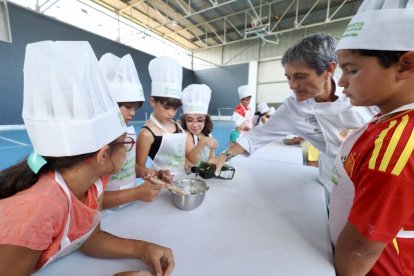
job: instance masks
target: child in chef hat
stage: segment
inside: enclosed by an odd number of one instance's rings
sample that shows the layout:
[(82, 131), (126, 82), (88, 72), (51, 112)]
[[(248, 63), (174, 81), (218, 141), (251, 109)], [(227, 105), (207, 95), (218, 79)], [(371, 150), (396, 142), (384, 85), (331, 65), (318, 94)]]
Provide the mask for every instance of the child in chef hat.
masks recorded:
[(337, 47), (339, 63), (343, 73), (338, 84), (344, 87), (343, 93), (349, 97), (352, 104), (358, 106), (376, 105), (380, 111), (369, 123), (360, 129), (351, 131), (343, 143), (335, 164), (333, 177), (337, 183), (333, 188), (331, 196), (330, 221), (331, 238), (335, 248), (334, 264), (338, 275), (414, 275), (414, 154), (414, 27), (414, 1), (366, 0), (352, 19)]
[[(136, 114), (136, 110), (141, 107), (145, 100), (143, 91), (133, 59), (129, 54), (121, 58), (109, 53), (102, 55), (99, 64), (107, 83), (111, 97), (117, 102), (125, 123), (128, 124)], [(148, 174), (151, 174), (149, 170), (143, 175), (136, 175), (135, 167), (136, 159), (136, 147), (135, 142), (127, 153), (124, 163), (119, 171), (111, 177), (105, 193), (103, 204), (103, 208), (115, 210), (121, 205), (122, 206), (135, 200), (139, 200), (149, 202), (155, 199), (163, 186), (147, 181), (140, 185), (136, 182), (136, 177), (140, 177), (147, 178)], [(131, 125), (127, 127), (126, 140), (135, 141), (136, 135), (134, 126)], [(105, 213), (110, 213), (110, 210), (105, 210)]]
[(211, 134), (213, 128), (213, 124), (209, 115), (208, 114), (208, 109), (211, 96), (211, 90), (206, 84), (191, 84), (184, 89), (182, 93), (183, 112), (184, 114), (181, 118), (181, 124), (187, 132), (186, 156), (190, 163), (197, 165), (201, 161), (206, 162), (211, 157), (215, 157), (215, 150), (218, 146), (217, 140), (212, 137)]
[(253, 93), (252, 87), (248, 85), (243, 85), (238, 88), (238, 94), (240, 101), (233, 111), (232, 119), (235, 124), (236, 130), (240, 131), (240, 135), (243, 135), (253, 127), (252, 118), (253, 120), (253, 114), (249, 106)]
[(88, 42), (60, 42), (44, 41), (27, 45), (24, 67), (24, 90), (23, 117), (34, 151), (26, 160), (0, 172), (0, 255), (2, 259), (0, 263), (0, 275), (28, 275), (57, 259), (70, 253), (79, 248), (89, 255), (100, 257), (104, 255), (114, 258), (141, 258), (158, 274), (169, 275), (174, 265), (171, 250), (154, 244), (136, 240), (120, 238), (101, 231), (100, 227), (102, 194), (108, 184), (109, 176), (117, 172), (124, 162), (126, 150), (130, 149), (133, 142), (125, 139), (125, 123), (118, 107), (111, 98), (97, 60)]
[(140, 170), (146, 170), (145, 165), (148, 157), (152, 159), (151, 169), (155, 171), (158, 178), (171, 183), (174, 174), (178, 176), (184, 174), (185, 170), (185, 165), (186, 133), (178, 123), (174, 121), (178, 109), (182, 104), (181, 100), (182, 80), (182, 68), (176, 60), (164, 56), (160, 56), (151, 60), (148, 67), (152, 82), (151, 85), (151, 92), (150, 103), (153, 108), (153, 111), (149, 119), (141, 129), (138, 135), (137, 142), (137, 157), (136, 164), (138, 174)]
[(267, 103), (265, 102), (260, 102), (258, 105), (258, 111), (254, 113), (253, 122), (254, 126), (258, 126), (262, 125), (267, 122), (270, 117), (269, 111), (270, 109)]

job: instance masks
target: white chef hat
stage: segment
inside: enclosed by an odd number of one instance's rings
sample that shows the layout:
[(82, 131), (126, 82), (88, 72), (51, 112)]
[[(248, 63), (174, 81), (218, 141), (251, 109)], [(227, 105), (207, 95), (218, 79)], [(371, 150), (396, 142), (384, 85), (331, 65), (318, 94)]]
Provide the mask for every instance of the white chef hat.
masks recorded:
[(258, 111), (261, 113), (259, 114), (263, 114), (269, 111), (269, 107), (266, 102), (262, 102), (258, 104)]
[(145, 101), (143, 90), (135, 65), (131, 56), (128, 54), (121, 58), (118, 57), (110, 53), (105, 53), (98, 62), (100, 66), (107, 83), (111, 97), (117, 102), (136, 102)]
[(111, 142), (126, 132), (125, 123), (117, 105), (110, 96), (96, 57), (89, 43), (85, 41), (44, 41), (27, 45), (24, 67), (24, 96), (22, 116), (35, 152), (45, 156), (57, 157), (78, 155), (97, 151), (103, 146)]
[(271, 116), (275, 111), (275, 109), (272, 105), (269, 109), (269, 111), (268, 111)]
[(209, 103), (211, 98), (211, 89), (207, 85), (203, 84), (191, 84), (184, 89), (182, 93), (182, 102), (183, 106), (182, 106), (184, 114), (207, 114), (208, 112)]
[(155, 58), (151, 60), (148, 67), (152, 82), (151, 96), (168, 97), (174, 98), (181, 99), (182, 82), (183, 74), (181, 65), (175, 60), (171, 58), (165, 56), (161, 56)]
[(252, 90), (250, 86), (248, 85), (243, 85), (238, 88), (238, 91), (239, 99), (242, 99), (253, 95)]
[(359, 49), (380, 50), (403, 51), (409, 51), (414, 50), (414, 29), (411, 24), (414, 18), (414, 0), (365, 0), (361, 5), (356, 15), (352, 18), (335, 50), (346, 49)]

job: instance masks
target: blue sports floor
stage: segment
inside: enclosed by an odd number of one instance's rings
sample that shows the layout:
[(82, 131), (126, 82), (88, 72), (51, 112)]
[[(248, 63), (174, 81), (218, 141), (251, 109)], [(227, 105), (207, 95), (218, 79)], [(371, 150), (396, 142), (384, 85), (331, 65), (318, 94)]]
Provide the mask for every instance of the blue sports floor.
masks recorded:
[[(0, 170), (4, 169), (10, 166), (23, 159), (32, 152), (33, 148), (32, 149), (31, 143), (25, 130), (14, 130), (12, 131), (0, 131)], [(233, 121), (214, 121), (213, 135), (217, 140), (219, 144), (219, 147), (216, 152), (217, 154), (227, 148), (229, 142), (229, 138), (230, 132), (234, 126)], [(137, 124), (133, 124), (138, 134), (139, 129), (142, 127), (143, 123), (139, 123)]]

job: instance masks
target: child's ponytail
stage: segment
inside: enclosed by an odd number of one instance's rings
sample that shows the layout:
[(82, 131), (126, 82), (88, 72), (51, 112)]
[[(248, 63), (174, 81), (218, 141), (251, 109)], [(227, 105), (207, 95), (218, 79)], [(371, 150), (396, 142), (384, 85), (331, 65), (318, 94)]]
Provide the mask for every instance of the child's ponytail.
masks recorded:
[(26, 159), (4, 170), (0, 171), (0, 199), (6, 198), (11, 196), (21, 191), (29, 188), (35, 184), (38, 180), (41, 175), (48, 172), (56, 170), (60, 170), (71, 167), (79, 163), (89, 157), (96, 153), (87, 153), (87, 154), (65, 157), (44, 157), (47, 162), (39, 171), (36, 175), (28, 165)]

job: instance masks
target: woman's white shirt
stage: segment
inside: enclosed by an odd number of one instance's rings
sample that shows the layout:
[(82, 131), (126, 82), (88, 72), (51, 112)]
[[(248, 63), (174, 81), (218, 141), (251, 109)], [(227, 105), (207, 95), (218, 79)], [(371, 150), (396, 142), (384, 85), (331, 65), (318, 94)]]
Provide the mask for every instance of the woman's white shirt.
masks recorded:
[[(313, 98), (301, 102), (297, 101), (294, 94), (287, 98), (271, 117), (268, 122), (259, 128), (254, 128), (245, 135), (237, 140), (237, 143), (245, 149), (250, 154), (278, 137), (293, 133), (304, 138), (314, 145), (317, 149), (321, 151), (321, 159), (327, 161), (320, 165), (321, 181), (329, 192), (331, 187), (330, 178), (330, 173), (334, 158), (338, 152), (341, 142), (340, 133), (345, 130), (356, 129), (360, 127), (370, 120), (379, 110), (373, 107), (358, 107), (352, 106), (348, 98), (342, 94), (342, 88), (336, 85), (336, 96), (339, 98), (334, 102), (316, 102)], [(337, 77), (333, 80), (337, 81)]]

